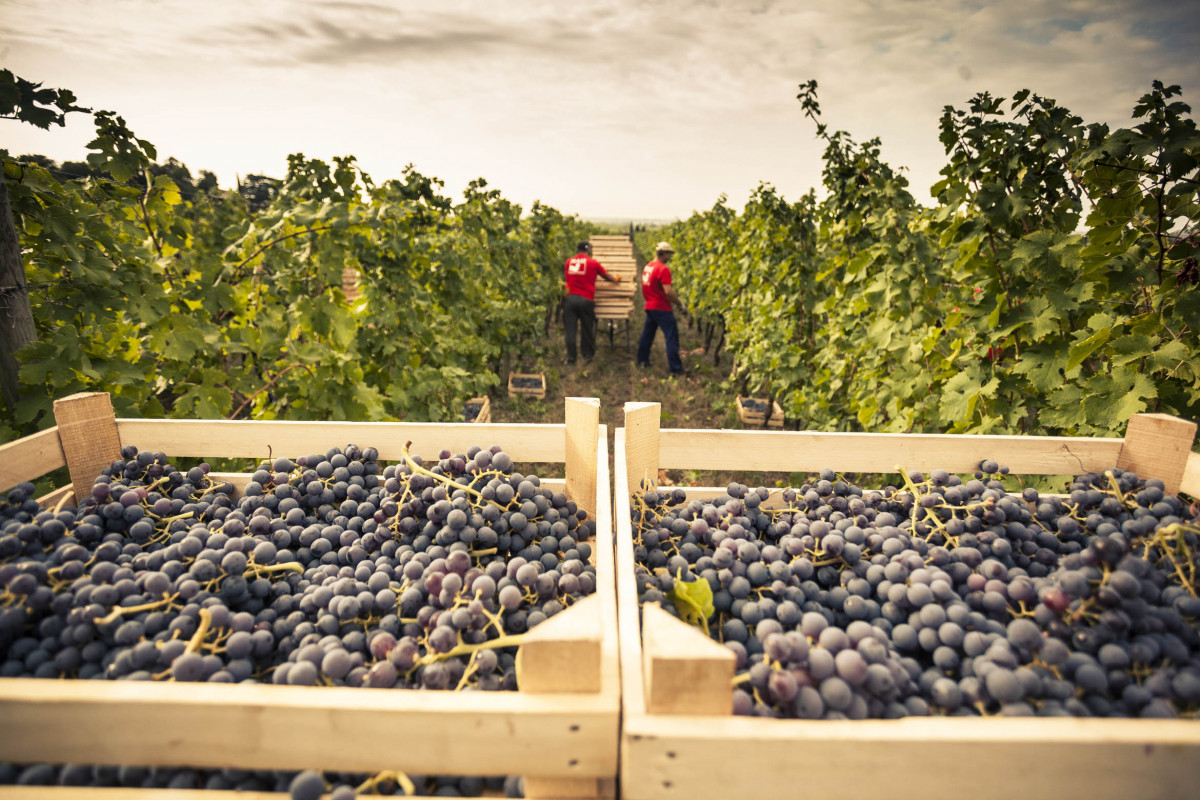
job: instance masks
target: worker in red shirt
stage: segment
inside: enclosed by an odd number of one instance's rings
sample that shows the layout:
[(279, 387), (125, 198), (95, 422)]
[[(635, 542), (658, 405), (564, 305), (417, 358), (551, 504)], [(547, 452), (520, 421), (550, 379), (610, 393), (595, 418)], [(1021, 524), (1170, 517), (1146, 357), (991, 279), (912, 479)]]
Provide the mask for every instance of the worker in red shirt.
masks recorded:
[(639, 342), (637, 354), (637, 365), (648, 369), (650, 365), (650, 350), (658, 328), (663, 331), (667, 355), (669, 372), (672, 376), (685, 374), (679, 351), (678, 329), (672, 307), (678, 308), (682, 312), (684, 307), (673, 289), (671, 272), (667, 264), (674, 252), (669, 243), (661, 241), (656, 247), (656, 258), (644, 266), (642, 276), (642, 291), (644, 299), (645, 323)]
[(587, 242), (579, 242), (577, 249), (577, 254), (564, 262), (564, 270), (567, 295), (564, 302), (564, 321), (568, 364), (576, 363), (576, 326), (582, 327), (580, 347), (585, 362), (590, 362), (594, 356), (596, 323), (595, 308), (595, 284), (597, 275), (613, 283), (620, 282), (620, 276), (610, 275), (598, 261), (590, 257), (591, 245)]

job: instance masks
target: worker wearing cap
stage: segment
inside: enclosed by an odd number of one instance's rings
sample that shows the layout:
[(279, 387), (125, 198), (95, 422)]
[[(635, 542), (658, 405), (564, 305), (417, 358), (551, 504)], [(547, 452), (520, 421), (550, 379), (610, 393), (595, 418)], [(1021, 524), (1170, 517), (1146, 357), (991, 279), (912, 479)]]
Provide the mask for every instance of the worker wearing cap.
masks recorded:
[(679, 351), (678, 329), (672, 307), (683, 310), (682, 304), (672, 287), (672, 276), (667, 264), (674, 252), (670, 244), (664, 241), (656, 245), (656, 258), (644, 266), (642, 276), (642, 290), (644, 301), (645, 321), (637, 352), (637, 366), (648, 368), (650, 364), (650, 350), (658, 329), (663, 330), (669, 371), (671, 375), (685, 374)]
[(566, 342), (567, 364), (576, 363), (576, 327), (582, 327), (580, 347), (585, 362), (590, 362), (594, 356), (596, 323), (595, 306), (595, 284), (597, 276), (614, 283), (620, 281), (620, 276), (610, 275), (598, 261), (590, 257), (591, 245), (587, 241), (578, 243), (576, 255), (566, 260), (564, 270), (567, 295), (564, 302), (563, 314)]

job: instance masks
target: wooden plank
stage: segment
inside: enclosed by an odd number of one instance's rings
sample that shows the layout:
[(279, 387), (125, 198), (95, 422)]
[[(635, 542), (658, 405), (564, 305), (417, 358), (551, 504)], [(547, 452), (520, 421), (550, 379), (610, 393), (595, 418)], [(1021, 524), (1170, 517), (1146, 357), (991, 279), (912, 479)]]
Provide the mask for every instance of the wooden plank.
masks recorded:
[(631, 532), (630, 493), (624, 489), (628, 486), (626, 464), (628, 460), (626, 428), (617, 428), (614, 437), (614, 483), (616, 490), (614, 501), (616, 524), (616, 546), (615, 551), (618, 637), (620, 642), (621, 676), (621, 691), (623, 715), (642, 714), (646, 712), (643, 684), (643, 671), (640, 623), (635, 580), (635, 566)]
[(1118, 468), (1135, 472), (1141, 479), (1156, 478), (1164, 482), (1166, 494), (1178, 494), (1197, 428), (1197, 423), (1166, 414), (1141, 413), (1131, 417), (1116, 464)]
[(90, 494), (96, 477), (116, 459), (120, 457), (121, 443), (109, 393), (91, 392), (72, 395), (55, 401), (53, 407), (63, 452), (78, 503)]
[(944, 434), (911, 434), (663, 429), (660, 434), (660, 457), (657, 467), (708, 470), (740, 470), (814, 472), (826, 467), (857, 473), (895, 473), (897, 466), (925, 471), (940, 467), (953, 472), (974, 472), (983, 459), (992, 459), (1010, 467), (1014, 474), (1074, 475), (1114, 467), (1123, 441), (1119, 439), (1068, 437), (979, 436)]
[(428, 460), (444, 447), (462, 453), (473, 445), (500, 444), (515, 461), (546, 463), (566, 461), (562, 424), (511, 424), (347, 422), (157, 420), (117, 419), (121, 442), (164, 452), (171, 458), (210, 457), (267, 459), (268, 455), (293, 457), (318, 451), (324, 453), (331, 445), (351, 443), (378, 448), (382, 461), (399, 461), (405, 441), (413, 441), (412, 451)]
[(627, 494), (637, 488), (643, 480), (656, 481), (660, 464), (660, 403), (651, 403), (627, 402), (624, 407), (626, 436), (625, 441), (625, 468), (629, 481), (628, 485), (621, 485), (617, 487), (618, 494)]
[[(538, 694), (543, 692), (562, 693), (591, 693), (600, 691), (602, 680), (602, 610), (600, 597), (594, 596), (582, 600), (538, 626), (528, 634), (517, 655), (517, 669), (523, 692)], [(525, 776), (525, 797), (536, 799), (558, 797), (581, 798), (596, 798), (600, 794), (596, 777), (544, 777), (535, 774)]]
[(570, 397), (565, 399), (565, 433), (567, 496), (593, 515), (596, 508), (597, 441), (599, 434), (600, 399)]
[[(732, 651), (712, 639), (700, 629), (682, 622), (661, 609), (657, 603), (649, 603), (642, 607), (643, 676), (647, 710), (651, 714), (714, 715), (732, 714), (732, 683), (737, 659)], [(631, 599), (637, 603), (636, 595)]]
[(71, 502), (74, 497), (74, 490), (72, 484), (68, 484), (37, 498), (38, 505), (44, 509), (55, 509), (64, 498), (68, 498), (66, 504), (75, 505)]
[[(525, 773), (569, 777), (603, 777), (615, 774), (617, 737), (617, 699), (612, 693), (535, 695), (523, 692), (468, 693), (260, 685), (179, 684), (129, 681), (70, 681), (15, 678), (0, 680), (0, 715), (7, 731), (22, 731), (20, 736), (0, 736), (0, 760), (22, 763), (135, 763), (148, 765), (274, 769), (314, 769), (372, 772), (383, 766), (415, 773), (487, 775)], [(402, 747), (382, 749), (362, 743), (394, 741), (397, 731), (417, 731)], [(519, 743), (519, 747), (496, 747), (497, 742)]]
[(522, 693), (540, 694), (577, 693), (595, 693), (601, 690), (601, 644), (603, 635), (601, 599), (594, 595), (578, 601), (570, 607), (543, 622), (527, 634), (517, 654), (517, 667)]
[(6, 491), (25, 481), (36, 480), (52, 470), (66, 466), (66, 458), (63, 452), (57, 427), (52, 427), (37, 433), (0, 445), (0, 490)]
[(1189, 495), (1193, 498), (1200, 499), (1200, 453), (1196, 452), (1191, 452), (1188, 457), (1180, 485), (1180, 491)]
[[(911, 798), (915, 800), (961, 800), (966, 786), (973, 800), (1010, 800), (1014, 797), (1060, 795), (1091, 800), (1194, 799), (1200, 776), (1200, 726), (1189, 720), (1099, 720), (1056, 718), (912, 718), (874, 721), (812, 722), (735, 717), (639, 717), (626, 720), (622, 765), (622, 797), (631, 800), (726, 798), (730, 787), (744, 786), (751, 775), (755, 800), (794, 800), (802, 792), (805, 797), (852, 800), (864, 798)], [(936, 769), (924, 769), (932, 753), (936, 753)], [(805, 766), (797, 772), (799, 753)]]

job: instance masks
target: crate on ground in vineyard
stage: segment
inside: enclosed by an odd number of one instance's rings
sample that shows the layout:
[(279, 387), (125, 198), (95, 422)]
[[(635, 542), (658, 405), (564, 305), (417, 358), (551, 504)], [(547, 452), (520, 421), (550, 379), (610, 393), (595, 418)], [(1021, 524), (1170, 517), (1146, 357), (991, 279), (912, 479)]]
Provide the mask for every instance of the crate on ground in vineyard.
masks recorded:
[(546, 395), (546, 381), (543, 373), (530, 374), (522, 373), (510, 373), (508, 384), (508, 397), (523, 396), (544, 399)]
[[(526, 464), (565, 464), (565, 479), (540, 481), (531, 498), (554, 505), (542, 492), (560, 494), (596, 524), (589, 555), (595, 569), (594, 594), (563, 597), (562, 608), (525, 634), (516, 653), (517, 691), (439, 691), (431, 689), (272, 684), (191, 682), (0, 677), (0, 718), (8, 735), (0, 735), (0, 762), (96, 764), (375, 773), (390, 769), (418, 775), (523, 776), (528, 797), (612, 797), (615, 782), (620, 703), (607, 443), (597, 399), (566, 398), (564, 424), (390, 423), (115, 419), (108, 394), (74, 395), (55, 402), (56, 427), (0, 446), (0, 486), (5, 490), (66, 466), (73, 482), (37, 500), (44, 509), (93, 495), (93, 479), (119, 459), (125, 445), (168, 455), (174, 464), (202, 458), (260, 460), (271, 456), (279, 472), (281, 460), (352, 444), (377, 450), (368, 461), (406, 465), (406, 476), (427, 476), (430, 491), (446, 482), (409, 455), (423, 455), (425, 465), (436, 465), (442, 448), (456, 454), (495, 444), (509, 459)], [(205, 473), (197, 466), (196, 481), (235, 499), (256, 491), (269, 473)], [(257, 559), (271, 548), (254, 547), (251, 555), (229, 553), (218, 562), (228, 584), (245, 565), (250, 583), (267, 570)], [(216, 653), (222, 640), (208, 643), (203, 610), (190, 642)], [(75, 791), (43, 789), (46, 798)], [(132, 789), (123, 797), (149, 796)], [(345, 595), (337, 613), (347, 612)], [(356, 511), (343, 504), (341, 515)]]
[[(761, 398), (745, 397), (738, 395), (736, 399), (736, 403), (739, 420), (748, 427), (764, 428), (764, 420), (768, 428), (782, 429), (784, 422), (784, 415), (783, 410), (778, 403), (773, 400)], [(766, 419), (768, 410), (771, 412), (769, 420)]]
[(464, 405), (464, 422), (484, 424), (492, 422), (490, 399), (487, 395), (480, 397), (472, 398), (466, 401)]
[[(1163, 482), (1145, 489), (1148, 495), (1118, 500), (1129, 508), (1141, 503), (1138, 520), (1185, 507), (1161, 502), (1178, 491), (1200, 497), (1200, 454), (1191, 452), (1195, 424), (1160, 414), (1134, 415), (1124, 439), (661, 429), (658, 403), (626, 403), (624, 427), (615, 431), (615, 515), (623, 696), (621, 795), (629, 800), (715, 799), (750, 793), (761, 800), (789, 800), (796, 797), (906, 797), (957, 800), (967, 786), (973, 797), (1007, 800), (1014, 796), (1065, 793), (1082, 798), (1182, 798), (1191, 795), (1200, 778), (1200, 722), (1193, 719), (1005, 717), (988, 707), (989, 716), (909, 716), (900, 719), (777, 719), (734, 715), (738, 653), (717, 639), (746, 633), (713, 609), (711, 618), (724, 627), (711, 634), (681, 620), (705, 607), (699, 596), (674, 590), (682, 561), (650, 570), (641, 559), (668, 536), (680, 553), (675, 558), (697, 558), (688, 538), (682, 545), (674, 537), (694, 536), (697, 528), (677, 514), (671, 528), (640, 525), (652, 511), (645, 492), (662, 469), (813, 473), (827, 468), (841, 474), (903, 474), (917, 497), (923, 491), (909, 471), (967, 473), (1008, 465), (1013, 476), (1097, 474), (1102, 481), (1106, 468), (1133, 472)], [(781, 575), (755, 575), (754, 532), (738, 531), (717, 512), (707, 530), (715, 543), (713, 566), (749, 567), (744, 602), (771, 596), (796, 559), (784, 550), (791, 531), (769, 531), (779, 538)], [(754, 671), (741, 672), (736, 687), (754, 704), (809, 688), (855, 664), (814, 658), (803, 669), (812, 686), (783, 676), (759, 689)], [(829, 486), (817, 484), (810, 496), (772, 488), (760, 502), (784, 515), (855, 497), (828, 472)], [(729, 498), (726, 487), (673, 487), (651, 493), (683, 514), (693, 500)], [(893, 574), (906, 597), (911, 589), (915, 603), (928, 586)], [(945, 553), (930, 547), (920, 569), (946, 564)], [(639, 608), (639, 582), (662, 597)], [(886, 677), (870, 671), (884, 662), (870, 662), (868, 680), (878, 680), (878, 691), (890, 691)], [(800, 643), (785, 637), (771, 642), (796, 657)], [(805, 654), (840, 644), (810, 637)], [(1165, 543), (1184, 541), (1183, 528), (1162, 531)], [(969, 510), (982, 516), (995, 507), (995, 496)], [(715, 558), (725, 540), (738, 548), (722, 560)], [(1096, 498), (1063, 496), (1061, 508)], [(1192, 609), (1186, 591), (1177, 590), (1182, 609)], [(872, 624), (856, 633), (879, 641)], [(829, 526), (851, 540), (851, 528)], [(816, 694), (834, 704), (846, 698)], [(655, 537), (648, 549), (642, 530)]]

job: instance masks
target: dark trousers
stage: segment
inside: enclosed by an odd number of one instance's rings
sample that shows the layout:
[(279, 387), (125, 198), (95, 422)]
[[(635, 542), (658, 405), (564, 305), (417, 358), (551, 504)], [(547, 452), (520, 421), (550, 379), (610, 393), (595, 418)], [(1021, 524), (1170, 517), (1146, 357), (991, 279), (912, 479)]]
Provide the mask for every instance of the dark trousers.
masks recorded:
[(650, 352), (657, 330), (661, 329), (664, 335), (668, 364), (670, 372), (682, 372), (683, 366), (679, 352), (678, 330), (674, 313), (669, 311), (646, 310), (644, 327), (639, 341), (637, 355), (637, 363), (649, 367)]
[(566, 341), (567, 359), (570, 364), (576, 361), (576, 338), (577, 324), (581, 329), (581, 347), (583, 358), (588, 361), (594, 357), (595, 351), (596, 318), (594, 301), (572, 294), (565, 298), (563, 315)]

